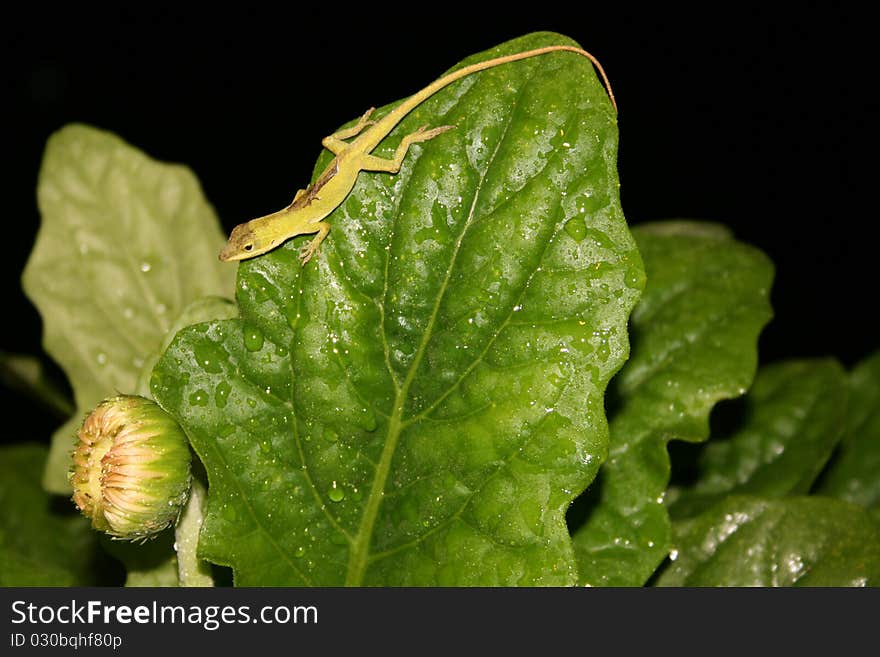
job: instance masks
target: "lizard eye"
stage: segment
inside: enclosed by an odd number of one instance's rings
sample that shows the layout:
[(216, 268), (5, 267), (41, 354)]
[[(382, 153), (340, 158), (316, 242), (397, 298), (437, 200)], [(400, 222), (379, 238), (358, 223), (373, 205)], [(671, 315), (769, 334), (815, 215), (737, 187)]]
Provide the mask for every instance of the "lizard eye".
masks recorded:
[(249, 252), (253, 250), (253, 245), (254, 244), (251, 243), (247, 244), (243, 247), (245, 251)]

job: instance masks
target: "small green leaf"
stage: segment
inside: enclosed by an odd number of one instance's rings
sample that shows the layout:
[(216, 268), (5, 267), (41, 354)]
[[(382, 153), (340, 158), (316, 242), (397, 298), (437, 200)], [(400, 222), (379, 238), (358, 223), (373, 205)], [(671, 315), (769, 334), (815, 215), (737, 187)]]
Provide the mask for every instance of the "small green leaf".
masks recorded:
[(201, 475), (194, 476), (189, 498), (187, 505), (180, 518), (174, 532), (175, 540), (173, 548), (177, 556), (178, 577), (179, 585), (185, 587), (210, 587), (214, 585), (210, 564), (198, 557), (199, 537), (207, 502), (207, 489), (203, 483)]
[(676, 524), (675, 545), (669, 566), (658, 579), (659, 586), (877, 586), (880, 582), (880, 525), (862, 508), (844, 501), (820, 497), (794, 497), (776, 500), (741, 496), (730, 496), (701, 515)]
[(65, 370), (75, 393), (77, 415), (56, 433), (43, 483), (49, 491), (65, 494), (70, 490), (66, 477), (73, 432), (83, 416), (103, 398), (120, 391), (132, 392), (146, 357), (157, 348), (186, 303), (205, 295), (229, 295), (233, 288), (233, 271), (216, 260), (224, 239), (217, 220), (189, 168), (156, 162), (113, 135), (86, 126), (71, 125), (49, 138), (39, 178), (38, 199), (43, 222), (23, 277), (24, 290), (43, 316), (45, 349)]
[(743, 424), (730, 437), (715, 438), (707, 445), (700, 458), (700, 474), (695, 484), (684, 490), (670, 506), (672, 517), (685, 517), (700, 512), (725, 495), (734, 494), (751, 494), (767, 497), (806, 494), (825, 465), (841, 436), (846, 421), (847, 385), (845, 372), (835, 360), (827, 359), (785, 362), (761, 368), (749, 395)]
[[(715, 224), (673, 221), (638, 226), (633, 232), (645, 262), (648, 279), (646, 290), (632, 317), (633, 354), (609, 388), (611, 454), (595, 483), (572, 511), (570, 519), (583, 585), (642, 586), (669, 552), (670, 524), (662, 499), (670, 478), (670, 465), (666, 448), (668, 440), (704, 441), (709, 435), (708, 413), (717, 401), (741, 395), (752, 381), (757, 364), (757, 336), (771, 315), (768, 297), (774, 267), (762, 252), (734, 240), (727, 230)], [(582, 525), (574, 515), (585, 506), (588, 515)]]
[(0, 448), (0, 547), (0, 586), (83, 586), (96, 584), (96, 575), (92, 570), (97, 548), (97, 535), (91, 531), (88, 521), (67, 504), (66, 512), (53, 510), (53, 499), (40, 487), (40, 477), (46, 457), (46, 448), (35, 444), (23, 444)]
[(841, 441), (839, 453), (824, 477), (818, 490), (820, 494), (836, 497), (867, 507), (880, 509), (880, 352), (877, 352), (854, 368), (849, 378), (849, 400), (845, 435)]
[[(626, 319), (640, 292), (643, 268), (619, 205), (615, 164), (617, 136), (614, 111), (588, 60), (569, 53), (555, 53), (491, 69), (446, 88), (414, 111), (375, 152), (386, 158), (418, 125), (454, 125), (458, 128), (411, 149), (399, 174), (361, 173), (355, 190), (329, 218), (332, 229), (318, 258), (301, 268), (296, 254), (303, 238), (241, 265), (237, 287), (241, 319), (196, 326), (180, 332), (154, 371), (153, 394), (185, 427), (209, 474), (210, 494), (199, 554), (233, 568), (238, 585), (456, 585), (575, 584), (573, 553), (564, 510), (594, 476), (608, 449), (602, 393), (627, 354)], [(546, 32), (511, 41), (468, 62), (569, 40)], [(564, 230), (571, 220), (585, 221), (590, 232)], [(324, 152), (318, 171), (330, 161)]]

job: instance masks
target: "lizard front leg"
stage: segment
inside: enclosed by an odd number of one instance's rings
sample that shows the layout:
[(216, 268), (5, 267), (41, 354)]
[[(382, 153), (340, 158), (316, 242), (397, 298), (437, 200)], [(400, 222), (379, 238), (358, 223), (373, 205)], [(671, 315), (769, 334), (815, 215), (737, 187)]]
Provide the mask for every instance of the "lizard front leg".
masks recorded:
[(317, 233), (311, 241), (300, 249), (299, 254), (300, 259), (303, 266), (315, 255), (319, 247), (330, 231), (330, 224), (326, 222), (322, 221), (314, 224)]
[(404, 136), (391, 159), (387, 159), (367, 154), (362, 155), (358, 161), (359, 168), (363, 170), (397, 173), (400, 168), (411, 144), (427, 141), (457, 126), (447, 125), (437, 127), (429, 130), (426, 126), (422, 126), (414, 133)]

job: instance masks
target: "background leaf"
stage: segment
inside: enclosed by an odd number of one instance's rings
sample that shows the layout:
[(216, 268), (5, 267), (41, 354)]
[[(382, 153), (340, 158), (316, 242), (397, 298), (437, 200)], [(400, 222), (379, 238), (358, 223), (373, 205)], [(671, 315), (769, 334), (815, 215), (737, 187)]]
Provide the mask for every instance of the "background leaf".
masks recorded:
[(686, 517), (708, 508), (718, 499), (731, 494), (751, 494), (769, 497), (806, 494), (825, 465), (841, 436), (846, 422), (847, 402), (847, 383), (844, 371), (835, 360), (825, 359), (792, 361), (762, 367), (747, 398), (743, 424), (729, 436), (715, 436), (701, 454), (699, 475), (695, 484), (683, 490), (670, 506), (672, 517)]
[(676, 524), (674, 559), (657, 581), (660, 586), (876, 586), (880, 581), (880, 527), (863, 508), (843, 501), (820, 497), (797, 497), (775, 500), (733, 495), (697, 517)]
[(186, 167), (158, 163), (111, 134), (84, 126), (71, 124), (50, 137), (39, 176), (38, 199), (43, 222), (23, 276), (24, 290), (43, 316), (45, 350), (62, 366), (74, 390), (77, 412), (53, 437), (53, 444), (43, 483), (49, 491), (65, 494), (70, 491), (66, 476), (72, 437), (83, 416), (102, 399), (119, 391), (132, 392), (146, 357), (157, 348), (186, 303), (205, 295), (229, 295), (233, 287), (233, 271), (216, 260), (224, 239), (215, 216), (192, 173)]
[(869, 508), (880, 509), (880, 350), (855, 367), (849, 378), (849, 402), (847, 408), (846, 431), (839, 447), (839, 452), (817, 490), (819, 494), (837, 497)]
[[(411, 150), (399, 175), (361, 174), (356, 189), (329, 219), (333, 228), (318, 258), (301, 269), (295, 254), (303, 239), (241, 265), (237, 289), (241, 318), (182, 330), (154, 370), (153, 395), (183, 423), (207, 469), (211, 491), (199, 551), (214, 562), (233, 566), (237, 585), (574, 584), (577, 576), (564, 514), (573, 497), (590, 482), (607, 451), (607, 427), (602, 405), (605, 384), (627, 356), (626, 319), (644, 282), (641, 262), (620, 210), (615, 166), (617, 135), (613, 110), (588, 61), (570, 53), (557, 53), (488, 70), (451, 86), (415, 110), (375, 152), (389, 157), (402, 136), (422, 125), (454, 124), (458, 128)], [(546, 32), (518, 39), (468, 61), (570, 40)], [(317, 171), (330, 161), (323, 153)]]
[(583, 585), (642, 586), (669, 552), (670, 522), (662, 501), (671, 474), (666, 446), (669, 440), (703, 441), (709, 436), (709, 413), (717, 401), (741, 395), (752, 381), (757, 364), (757, 336), (771, 316), (768, 298), (774, 267), (762, 252), (733, 239), (724, 227), (708, 223), (671, 221), (639, 226), (633, 232), (645, 262), (648, 284), (631, 320), (633, 355), (609, 387), (611, 453), (597, 480), (569, 513)]
[(40, 486), (40, 477), (47, 454), (46, 447), (34, 444), (21, 444), (14, 446), (0, 448), (0, 548), (0, 586), (77, 586), (96, 585), (101, 579), (100, 557), (97, 548), (97, 535), (91, 529), (87, 520), (67, 504), (62, 511), (53, 508), (52, 499)]

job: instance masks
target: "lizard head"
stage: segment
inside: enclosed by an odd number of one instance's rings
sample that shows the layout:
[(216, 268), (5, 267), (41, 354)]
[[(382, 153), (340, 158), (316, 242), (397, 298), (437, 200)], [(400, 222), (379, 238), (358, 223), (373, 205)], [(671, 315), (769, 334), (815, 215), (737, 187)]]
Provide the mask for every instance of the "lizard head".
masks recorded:
[(260, 255), (274, 248), (278, 243), (276, 239), (268, 239), (260, 236), (259, 232), (254, 230), (250, 222), (246, 222), (235, 227), (219, 256), (220, 261), (235, 261), (247, 259)]

